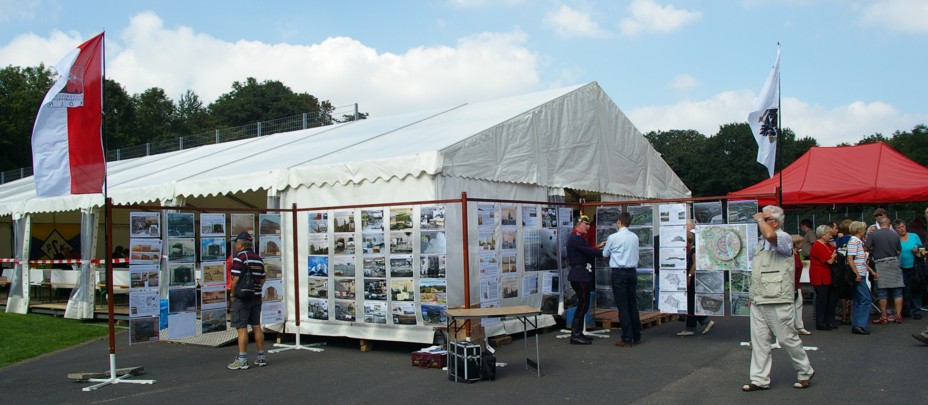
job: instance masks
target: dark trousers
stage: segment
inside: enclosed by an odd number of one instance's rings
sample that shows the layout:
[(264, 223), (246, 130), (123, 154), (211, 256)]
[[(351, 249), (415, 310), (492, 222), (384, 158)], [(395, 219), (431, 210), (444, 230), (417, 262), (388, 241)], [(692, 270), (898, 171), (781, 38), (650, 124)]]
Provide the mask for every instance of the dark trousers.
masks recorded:
[(575, 292), (578, 299), (578, 304), (575, 310), (572, 321), (571, 330), (572, 337), (581, 337), (582, 335), (585, 319), (590, 307), (590, 294), (592, 290), (592, 282), (570, 281), (571, 286)]
[(831, 325), (835, 324), (835, 309), (838, 299), (837, 293), (834, 287), (830, 285), (814, 285), (813, 288), (815, 293), (814, 300), (815, 319), (816, 329), (824, 329)]
[(708, 318), (707, 316), (695, 316), (695, 286), (694, 277), (688, 277), (687, 296), (687, 305), (688, 307), (685, 328), (688, 330), (692, 330), (696, 327), (697, 323), (704, 324)]
[(622, 340), (627, 343), (641, 340), (641, 326), (637, 301), (637, 274), (634, 268), (627, 269), (611, 268), (611, 280), (614, 298), (618, 311), (622, 329)]
[(905, 286), (904, 288), (903, 315), (908, 316), (921, 315), (921, 308), (923, 304), (923, 299), (922, 288), (916, 288), (916, 284), (915, 277), (917, 269), (915, 268), (902, 268)]

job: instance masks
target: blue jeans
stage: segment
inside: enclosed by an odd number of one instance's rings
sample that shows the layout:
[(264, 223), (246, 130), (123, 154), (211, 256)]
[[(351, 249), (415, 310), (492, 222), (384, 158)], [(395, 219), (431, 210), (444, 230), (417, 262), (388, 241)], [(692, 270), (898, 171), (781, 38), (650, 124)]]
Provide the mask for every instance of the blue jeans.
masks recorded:
[(870, 291), (865, 282), (867, 280), (863, 280), (855, 285), (853, 293), (853, 309), (852, 326), (866, 329), (868, 324), (871, 304), (872, 304)]
[(622, 341), (629, 343), (635, 342), (641, 340), (641, 325), (639, 315), (637, 300), (637, 279), (636, 268), (627, 269), (611, 268), (611, 280), (615, 304), (616, 304), (622, 328)]

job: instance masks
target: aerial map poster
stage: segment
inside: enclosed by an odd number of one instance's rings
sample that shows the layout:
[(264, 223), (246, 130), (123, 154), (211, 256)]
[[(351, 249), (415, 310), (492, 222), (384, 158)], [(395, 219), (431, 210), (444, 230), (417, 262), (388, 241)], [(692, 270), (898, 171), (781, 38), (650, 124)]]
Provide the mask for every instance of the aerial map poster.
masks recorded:
[(748, 270), (748, 262), (747, 225), (701, 225), (696, 227), (697, 233), (696, 270), (714, 270), (718, 271), (731, 270)]

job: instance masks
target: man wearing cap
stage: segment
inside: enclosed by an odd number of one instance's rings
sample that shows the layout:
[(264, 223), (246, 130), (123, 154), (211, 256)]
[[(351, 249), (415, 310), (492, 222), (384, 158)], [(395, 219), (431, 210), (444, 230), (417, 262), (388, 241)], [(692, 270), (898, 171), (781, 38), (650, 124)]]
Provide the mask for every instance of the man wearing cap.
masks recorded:
[(583, 334), (583, 326), (585, 318), (590, 306), (590, 295), (593, 285), (593, 262), (595, 257), (603, 255), (601, 249), (606, 242), (602, 242), (594, 248), (590, 246), (584, 236), (590, 229), (590, 219), (585, 215), (581, 215), (578, 220), (566, 243), (566, 250), (570, 267), (568, 275), (568, 280), (576, 294), (578, 301), (572, 320), (570, 344), (588, 345), (592, 343), (591, 339)]
[(865, 242), (871, 234), (880, 228), (879, 222), (880, 218), (887, 217), (887, 213), (885, 209), (881, 208), (878, 208), (874, 210), (873, 214), (875, 222), (867, 228), (863, 241)]
[[(231, 272), (232, 282), (231, 326), (236, 328), (238, 336), (238, 357), (226, 367), (232, 370), (244, 370), (249, 368), (247, 356), (247, 348), (249, 340), (247, 329), (248, 325), (252, 326), (258, 353), (254, 364), (259, 367), (267, 366), (264, 350), (264, 337), (260, 322), (261, 309), (262, 305), (261, 296), (261, 287), (265, 278), (265, 271), (263, 259), (254, 250), (252, 236), (247, 232), (242, 232), (235, 238), (234, 251), (237, 252), (232, 260)], [(257, 287), (253, 298), (248, 299), (236, 298), (234, 292), (239, 279), (245, 272), (250, 272)]]
[(614, 344), (619, 347), (629, 347), (641, 341), (641, 325), (637, 301), (637, 268), (639, 257), (639, 240), (637, 235), (633, 233), (627, 228), (631, 222), (631, 215), (625, 212), (619, 214), (616, 224), (618, 231), (609, 236), (603, 250), (603, 256), (609, 258), (609, 264), (611, 271), (611, 280), (615, 304), (617, 306), (622, 329), (621, 339)]

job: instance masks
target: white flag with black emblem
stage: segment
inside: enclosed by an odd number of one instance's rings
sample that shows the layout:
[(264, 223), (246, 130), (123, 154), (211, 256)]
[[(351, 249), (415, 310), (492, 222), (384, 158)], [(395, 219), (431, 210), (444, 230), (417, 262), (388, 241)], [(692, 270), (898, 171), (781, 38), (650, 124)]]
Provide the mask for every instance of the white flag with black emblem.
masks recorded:
[(778, 43), (776, 61), (748, 117), (748, 121), (753, 134), (758, 145), (757, 162), (763, 164), (768, 168), (769, 176), (773, 177), (775, 169), (776, 153), (779, 134), (778, 126), (779, 116), (779, 87), (780, 77), (779, 73), (780, 53)]

